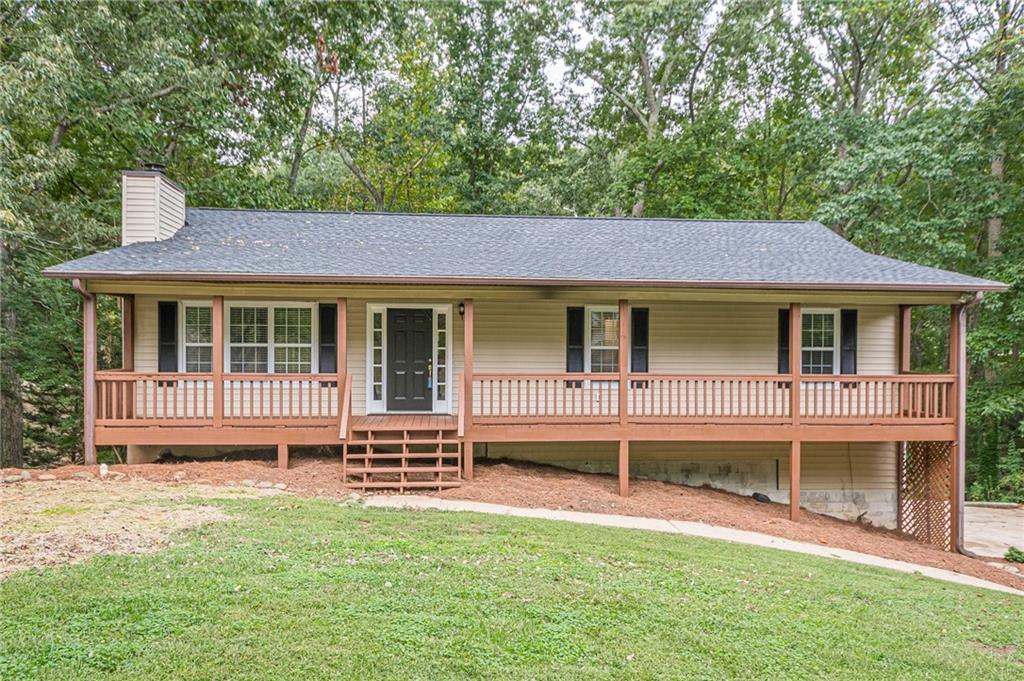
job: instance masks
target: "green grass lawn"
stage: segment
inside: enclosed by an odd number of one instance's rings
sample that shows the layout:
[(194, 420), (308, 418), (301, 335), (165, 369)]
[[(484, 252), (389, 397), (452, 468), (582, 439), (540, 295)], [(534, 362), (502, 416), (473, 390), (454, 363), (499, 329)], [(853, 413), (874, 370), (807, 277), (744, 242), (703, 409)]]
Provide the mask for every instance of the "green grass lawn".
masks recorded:
[(0, 583), (0, 679), (97, 679), (532, 678), (849, 678), (1024, 679), (1024, 598), (811, 557), (671, 535), (472, 514), (343, 508), (329, 501), (280, 496), (260, 500), (203, 500), (224, 507), (236, 520), (175, 535), (173, 546), (155, 555), (98, 557), (76, 566), (17, 574)]

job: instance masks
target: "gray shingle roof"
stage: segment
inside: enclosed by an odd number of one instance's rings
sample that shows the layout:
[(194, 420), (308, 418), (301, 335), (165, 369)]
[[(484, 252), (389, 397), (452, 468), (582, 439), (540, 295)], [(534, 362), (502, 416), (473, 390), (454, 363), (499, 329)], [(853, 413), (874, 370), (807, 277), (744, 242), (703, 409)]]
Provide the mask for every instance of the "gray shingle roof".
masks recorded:
[(964, 290), (1003, 289), (1002, 284), (865, 253), (817, 222), (738, 221), (344, 213), (237, 210), (189, 208), (185, 226), (169, 240), (132, 244), (48, 268), (47, 276), (215, 280), (250, 278), (262, 280), (335, 281), (513, 282), (559, 284), (594, 283), (763, 287), (768, 288), (854, 288)]

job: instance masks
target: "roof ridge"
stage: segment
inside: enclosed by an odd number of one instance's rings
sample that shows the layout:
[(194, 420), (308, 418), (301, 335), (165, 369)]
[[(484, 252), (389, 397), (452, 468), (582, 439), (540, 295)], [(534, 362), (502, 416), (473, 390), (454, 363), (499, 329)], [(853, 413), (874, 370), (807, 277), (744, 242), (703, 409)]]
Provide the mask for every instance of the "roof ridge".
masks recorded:
[(799, 224), (822, 224), (816, 220), (788, 220), (717, 218), (645, 217), (641, 218), (622, 216), (541, 215), (494, 214), (476, 213), (446, 213), (399, 211), (395, 212), (379, 211), (351, 211), (271, 208), (235, 208), (200, 206), (188, 207), (188, 210), (196, 210), (230, 212), (277, 213), (327, 215), (394, 216), (439, 217), (469, 217), (549, 220), (554, 219), (604, 221), (649, 222), (681, 222), (704, 223), (708, 222), (727, 223)]

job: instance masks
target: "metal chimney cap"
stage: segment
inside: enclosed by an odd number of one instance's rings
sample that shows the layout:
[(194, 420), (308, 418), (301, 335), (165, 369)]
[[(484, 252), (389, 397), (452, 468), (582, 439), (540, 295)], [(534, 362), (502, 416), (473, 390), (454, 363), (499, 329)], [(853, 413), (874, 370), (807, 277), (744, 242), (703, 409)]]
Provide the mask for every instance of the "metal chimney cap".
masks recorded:
[(166, 175), (167, 168), (165, 164), (154, 162), (147, 162), (142, 164), (141, 170), (157, 172)]

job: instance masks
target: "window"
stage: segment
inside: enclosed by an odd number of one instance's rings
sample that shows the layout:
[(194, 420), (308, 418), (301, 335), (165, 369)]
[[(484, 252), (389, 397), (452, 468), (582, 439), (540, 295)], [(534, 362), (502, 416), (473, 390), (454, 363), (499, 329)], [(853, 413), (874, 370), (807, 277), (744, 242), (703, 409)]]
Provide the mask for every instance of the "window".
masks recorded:
[(383, 311), (373, 311), (372, 317), (372, 400), (382, 400), (383, 396), (383, 367), (384, 333), (383, 329), (384, 321), (384, 315)]
[(311, 306), (233, 306), (229, 306), (228, 321), (229, 371), (237, 373), (311, 373), (313, 369), (313, 318)]
[(312, 369), (312, 310), (308, 308), (274, 308), (274, 371), (281, 373), (309, 373)]
[(834, 310), (827, 312), (807, 312), (802, 315), (801, 370), (803, 374), (835, 374), (837, 367), (836, 359), (838, 333), (837, 314)]
[(212, 356), (213, 352), (212, 337), (212, 307), (204, 305), (196, 305), (184, 304), (184, 310), (183, 339), (185, 372), (191, 372), (208, 373), (212, 371)]
[(437, 398), (440, 402), (446, 400), (447, 386), (447, 317), (446, 313), (440, 312), (436, 314), (436, 340), (435, 344), (436, 352), (436, 390)]
[(618, 359), (619, 325), (618, 312), (616, 308), (610, 308), (588, 307), (587, 353), (588, 371), (598, 373), (610, 373), (619, 372)]

